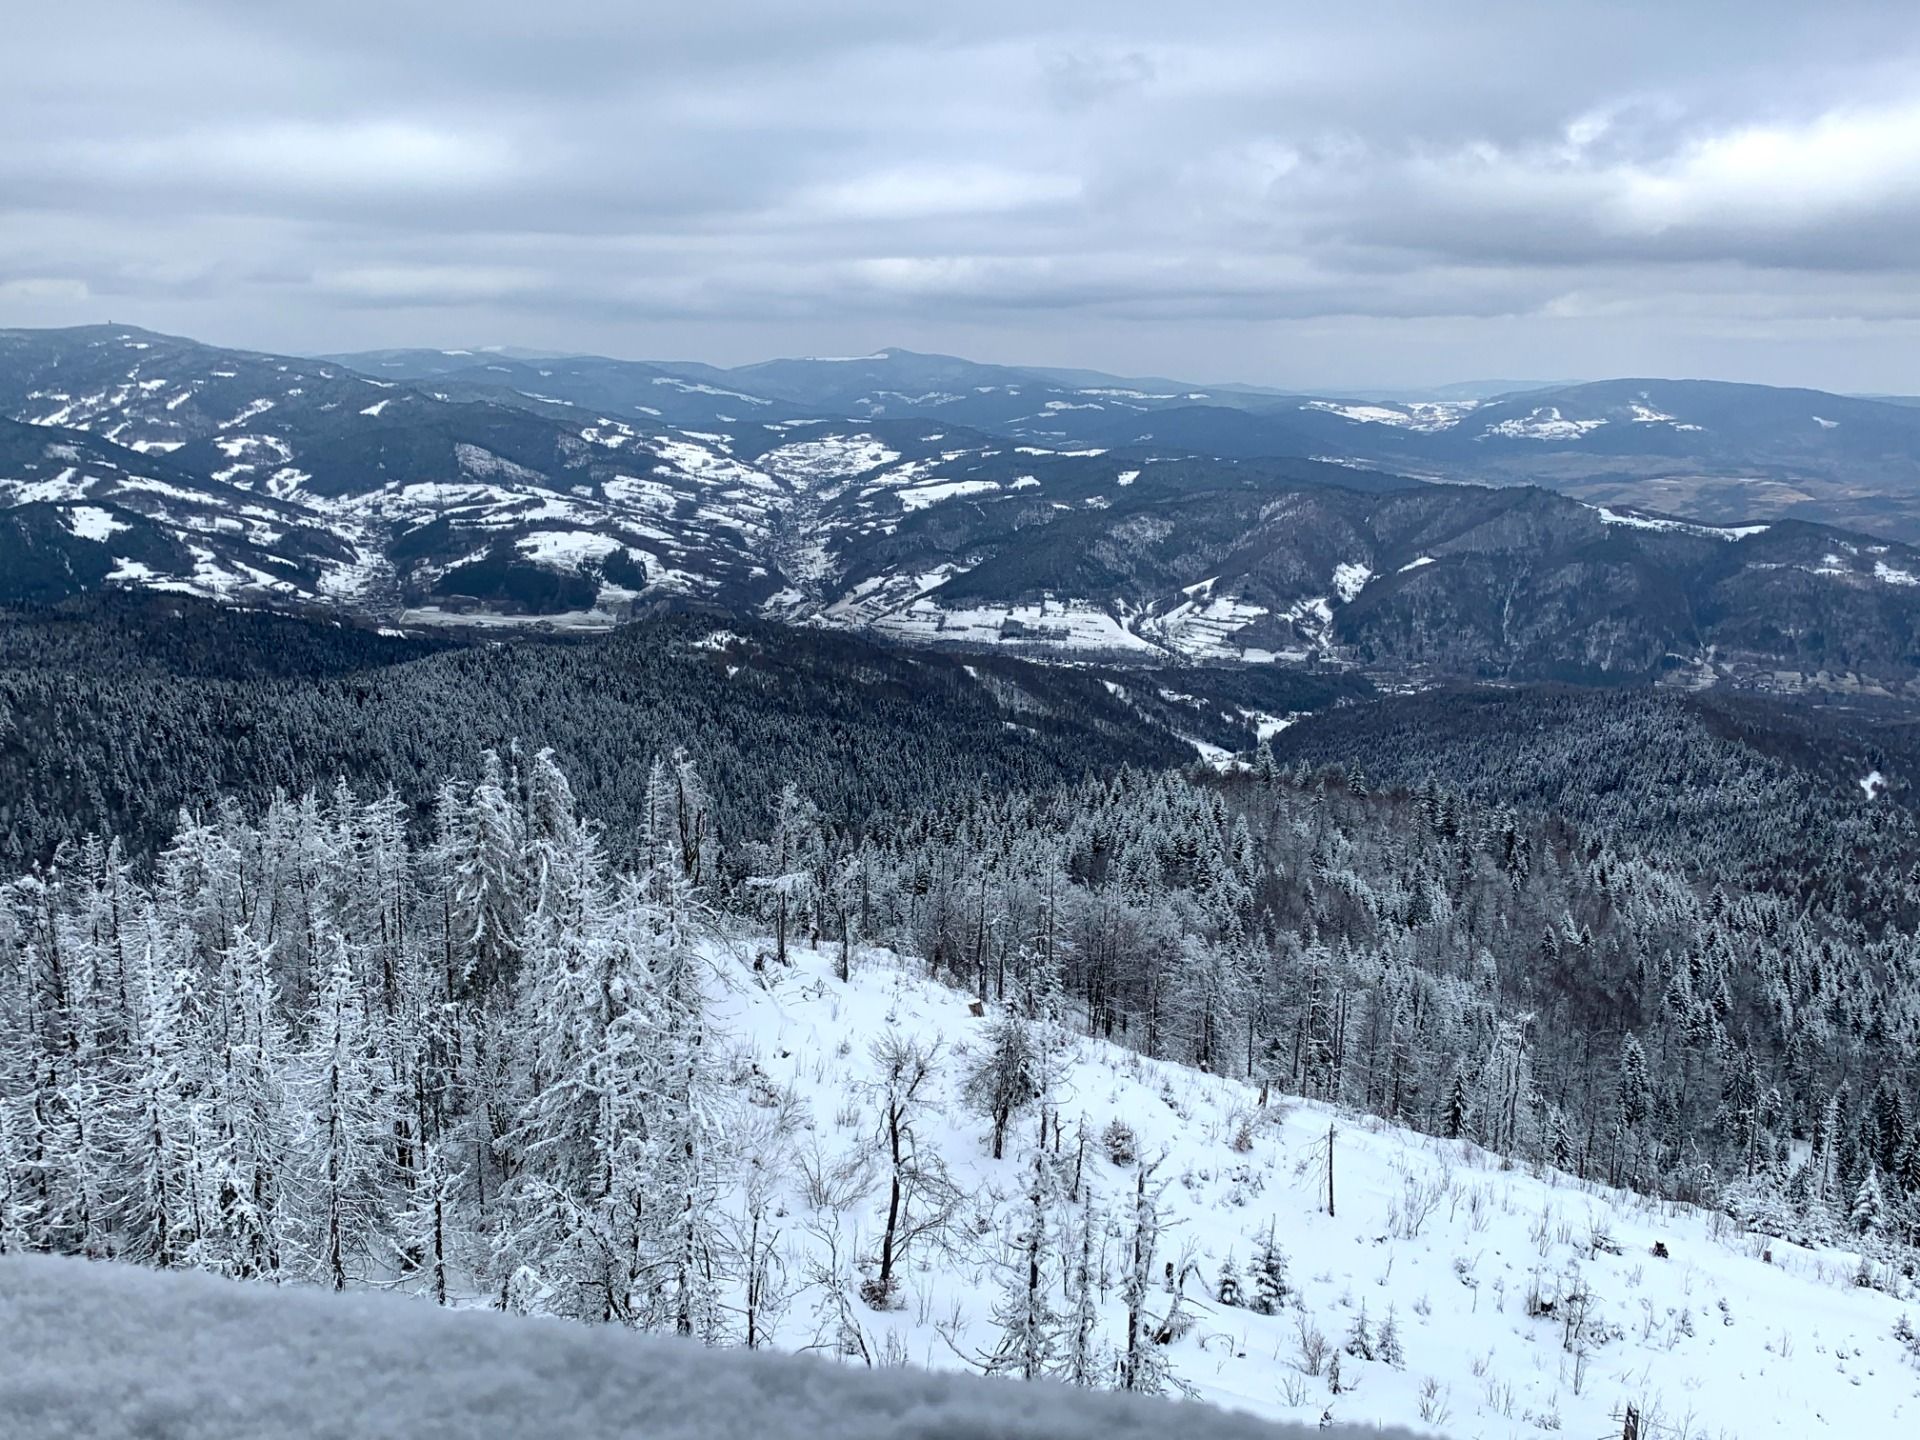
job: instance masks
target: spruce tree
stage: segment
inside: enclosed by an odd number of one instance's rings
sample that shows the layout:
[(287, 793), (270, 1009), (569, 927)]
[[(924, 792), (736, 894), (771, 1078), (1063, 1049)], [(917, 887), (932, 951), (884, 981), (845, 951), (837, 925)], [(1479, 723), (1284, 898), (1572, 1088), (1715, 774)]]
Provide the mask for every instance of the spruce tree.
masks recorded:
[(1255, 1253), (1252, 1264), (1253, 1291), (1250, 1308), (1263, 1315), (1277, 1315), (1283, 1310), (1290, 1292), (1287, 1257), (1277, 1242), (1271, 1228)]

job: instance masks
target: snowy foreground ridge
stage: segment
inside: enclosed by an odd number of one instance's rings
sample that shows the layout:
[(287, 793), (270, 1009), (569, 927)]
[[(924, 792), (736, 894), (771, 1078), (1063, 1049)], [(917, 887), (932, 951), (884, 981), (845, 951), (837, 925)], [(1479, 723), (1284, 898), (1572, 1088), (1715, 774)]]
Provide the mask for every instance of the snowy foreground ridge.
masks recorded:
[(421, 1299), (246, 1285), (206, 1276), (68, 1259), (17, 1256), (0, 1259), (0, 1433), (8, 1440), (437, 1440), (583, 1440), (587, 1437), (704, 1440), (1147, 1440), (1177, 1433), (1188, 1440), (1282, 1440), (1314, 1431), (1163, 1401), (907, 1368), (854, 1370), (811, 1358), (703, 1349), (691, 1343), (488, 1312), (439, 1310)]

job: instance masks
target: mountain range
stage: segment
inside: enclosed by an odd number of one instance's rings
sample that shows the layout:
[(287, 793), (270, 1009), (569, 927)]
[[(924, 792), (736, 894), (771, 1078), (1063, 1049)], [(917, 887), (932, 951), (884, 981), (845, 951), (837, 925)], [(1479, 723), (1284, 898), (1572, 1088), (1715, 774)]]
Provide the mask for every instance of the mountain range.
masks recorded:
[(1080, 659), (1350, 667), (1396, 681), (1455, 676), (1897, 691), (1920, 676), (1920, 553), (1900, 537), (1920, 538), (1920, 408), (1814, 392), (1703, 382), (1619, 380), (1481, 398), (1364, 400), (988, 365), (903, 351), (724, 368), (507, 352), (387, 351), (313, 359), (231, 350), (125, 327), (0, 333), (0, 600), (44, 603), (129, 584), (257, 604), (344, 611), (386, 625), (603, 627), (646, 608), (699, 606), (934, 643)]

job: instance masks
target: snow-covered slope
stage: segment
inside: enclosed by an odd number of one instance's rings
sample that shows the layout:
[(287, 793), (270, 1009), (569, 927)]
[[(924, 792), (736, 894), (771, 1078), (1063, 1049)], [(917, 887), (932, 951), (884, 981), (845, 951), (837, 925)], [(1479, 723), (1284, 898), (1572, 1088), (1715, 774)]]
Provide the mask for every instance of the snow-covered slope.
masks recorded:
[[(1273, 1418), (1395, 1424), (1447, 1436), (1619, 1435), (1628, 1405), (1657, 1436), (1893, 1435), (1920, 1412), (1920, 1368), (1893, 1333), (1905, 1305), (1854, 1283), (1859, 1257), (1742, 1234), (1723, 1217), (1584, 1184), (1559, 1173), (1506, 1170), (1487, 1152), (1291, 1100), (1260, 1109), (1254, 1089), (1077, 1036), (1056, 1090), (1062, 1155), (1083, 1181), (1080, 1201), (1063, 1200), (1066, 1251), (1092, 1216), (1094, 1274), (1107, 1278), (1099, 1334), (1111, 1346), (1124, 1338), (1122, 1283), (1140, 1163), (1150, 1164), (1162, 1227), (1147, 1310), (1160, 1320), (1175, 1306), (1162, 1266), (1174, 1263), (1184, 1331), (1169, 1349), (1173, 1378), (1203, 1400)], [(940, 1047), (932, 1100), (918, 1140), (942, 1159), (961, 1202), (947, 1234), (915, 1242), (900, 1310), (854, 1310), (869, 1352), (945, 1369), (976, 1363), (1002, 1339), (994, 1314), (1024, 1221), (1037, 1111), (1016, 1113), (1003, 1160), (989, 1157), (989, 1126), (963, 1099), (965, 1075), (980, 1061), (993, 1015), (973, 1016), (971, 998), (920, 978), (918, 965), (870, 954), (843, 986), (826, 956), (802, 952), (794, 969), (734, 987), (722, 1020), (769, 1117), (782, 1116), (791, 1132), (780, 1145), (787, 1275), (820, 1277), (872, 1250), (885, 1199), (873, 1143), (874, 1042), (897, 1035)], [(1275, 1316), (1221, 1302), (1221, 1267), (1233, 1265), (1251, 1294), (1254, 1253), (1270, 1234), (1289, 1259), (1289, 1297)], [(784, 1349), (824, 1343), (816, 1294), (799, 1292), (774, 1333)], [(1139, 1162), (1116, 1166), (1100, 1138), (1116, 1119), (1135, 1131)], [(1364, 1327), (1376, 1356), (1390, 1315), (1403, 1356), (1397, 1365), (1347, 1348)], [(1326, 1205), (1327, 1144), (1332, 1131), (1334, 1206)], [(1084, 1164), (1074, 1167), (1081, 1131), (1089, 1138)]]
[(493, 1314), (447, 1313), (405, 1298), (250, 1287), (208, 1277), (40, 1257), (0, 1257), (0, 1432), (13, 1440), (452, 1440), (606, 1440), (625, 1435), (657, 1440), (986, 1440), (1147, 1440), (1174, 1427), (1194, 1440), (1279, 1440), (1298, 1433), (1232, 1416), (1170, 1410), (1166, 1403), (900, 1370), (855, 1373), (812, 1360), (701, 1351), (690, 1344)]
[[(759, 1263), (755, 1330), (765, 1347), (824, 1358), (721, 1357), (612, 1329), (436, 1310), (423, 1300), (235, 1286), (218, 1280), (32, 1257), (0, 1259), (0, 1433), (14, 1437), (588, 1436), (626, 1433), (644, 1415), (649, 1437), (926, 1436), (1251, 1436), (1275, 1433), (1245, 1417), (1454, 1437), (1620, 1436), (1631, 1407), (1643, 1437), (1888, 1436), (1904, 1432), (1920, 1403), (1915, 1343), (1899, 1337), (1908, 1300), (1853, 1284), (1859, 1257), (1742, 1234), (1723, 1217), (1501, 1165), (1485, 1152), (1295, 1100), (1261, 1107), (1252, 1088), (1074, 1035), (1055, 1056), (1050, 1105), (1015, 1108), (1000, 1159), (966, 1082), (988, 1051), (999, 1010), (926, 979), (921, 963), (866, 951), (842, 983), (832, 954), (803, 950), (783, 969), (750, 936), (710, 947), (728, 1134), (752, 1179), (714, 1199)], [(1040, 1275), (1052, 1345), (1084, 1321), (1101, 1377), (1127, 1342), (1127, 1289), (1143, 1192), (1158, 1216), (1141, 1307), (1144, 1332), (1167, 1331), (1168, 1389), (1238, 1414), (1141, 1408), (1108, 1396), (916, 1371), (974, 1371), (1007, 1354), (1010, 1298), (1025, 1291), (1036, 1175), (1049, 1174)], [(879, 1139), (880, 1052), (891, 1041), (934, 1055), (930, 1078), (907, 1123), (916, 1179), (902, 1212), (908, 1244), (891, 1308), (867, 1304), (887, 1201), (888, 1152)], [(1091, 1301), (1083, 1313), (1067, 1300), (1068, 1272), (1084, 1264)], [(723, 1296), (739, 1340), (744, 1292), (736, 1275)], [(1033, 1163), (1042, 1108), (1056, 1116), (1042, 1167)], [(1285, 1257), (1263, 1285), (1252, 1262), (1268, 1246)], [(1114, 1125), (1130, 1131), (1132, 1153), (1115, 1158)]]

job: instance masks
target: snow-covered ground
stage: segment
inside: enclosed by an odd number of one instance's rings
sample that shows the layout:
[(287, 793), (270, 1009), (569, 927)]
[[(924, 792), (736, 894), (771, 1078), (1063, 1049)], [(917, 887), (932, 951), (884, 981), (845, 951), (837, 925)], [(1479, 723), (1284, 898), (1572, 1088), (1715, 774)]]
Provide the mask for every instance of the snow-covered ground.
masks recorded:
[[(1125, 1332), (1120, 1283), (1138, 1169), (1112, 1163), (1099, 1140), (1114, 1119), (1131, 1126), (1158, 1187), (1163, 1231), (1148, 1310), (1162, 1317), (1173, 1303), (1161, 1264), (1173, 1261), (1190, 1327), (1169, 1349), (1173, 1375), (1202, 1400), (1276, 1419), (1394, 1424), (1459, 1439), (1542, 1434), (1618, 1436), (1627, 1405), (1640, 1411), (1647, 1436), (1893, 1436), (1920, 1413), (1920, 1370), (1893, 1334), (1904, 1305), (1853, 1283), (1858, 1257), (1743, 1234), (1722, 1216), (1595, 1187), (1555, 1172), (1509, 1170), (1487, 1152), (1291, 1099), (1261, 1110), (1253, 1088), (1078, 1037), (1058, 1090), (1062, 1153), (1072, 1157), (1083, 1127), (1089, 1142), (1083, 1173), (1102, 1246), (1095, 1271), (1113, 1277), (1100, 1310), (1103, 1339), (1117, 1345)], [(850, 985), (835, 980), (829, 956), (800, 952), (795, 968), (734, 985), (721, 1010), (737, 1073), (752, 1073), (768, 1107), (793, 1123), (782, 1157), (786, 1273), (795, 1280), (830, 1270), (828, 1234), (842, 1265), (873, 1250), (883, 1209), (871, 1103), (874, 1041), (894, 1033), (940, 1046), (933, 1101), (918, 1139), (941, 1158), (962, 1201), (949, 1236), (915, 1242), (900, 1310), (856, 1310), (870, 1350), (938, 1369), (960, 1368), (995, 1348), (1009, 1238), (1019, 1226), (1037, 1116), (1016, 1115), (1004, 1160), (990, 1158), (987, 1123), (963, 1102), (964, 1077), (982, 1053), (989, 1019), (970, 1014), (971, 997), (926, 980), (917, 962), (862, 956)], [(1290, 1258), (1290, 1298), (1277, 1316), (1220, 1302), (1223, 1263), (1250, 1287), (1249, 1263), (1269, 1231)], [(817, 1296), (798, 1291), (774, 1335), (783, 1349), (819, 1344)], [(1376, 1356), (1390, 1314), (1404, 1356), (1398, 1365), (1347, 1350), (1363, 1326)], [(815, 1205), (830, 1174), (849, 1176), (836, 1204)], [(1325, 1180), (1331, 1131), (1335, 1203), (1329, 1215)]]
[(1167, 1403), (899, 1368), (856, 1372), (814, 1359), (704, 1351), (688, 1343), (498, 1314), (442, 1311), (415, 1299), (250, 1286), (203, 1276), (46, 1257), (0, 1257), (0, 1432), (10, 1440), (614, 1440), (966, 1440), (1148, 1440), (1176, 1430), (1192, 1440), (1280, 1440), (1297, 1435), (1232, 1415), (1172, 1411)]

